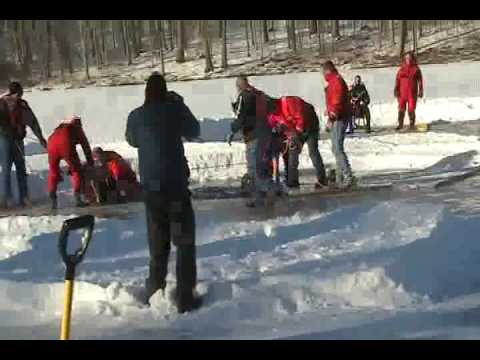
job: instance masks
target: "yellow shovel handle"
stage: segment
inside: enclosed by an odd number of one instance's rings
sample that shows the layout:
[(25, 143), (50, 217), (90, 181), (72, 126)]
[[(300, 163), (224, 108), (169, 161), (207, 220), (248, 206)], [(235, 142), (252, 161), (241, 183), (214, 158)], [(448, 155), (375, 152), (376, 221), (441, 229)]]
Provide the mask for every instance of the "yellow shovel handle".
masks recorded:
[(60, 340), (69, 340), (70, 336), (70, 332), (71, 312), (72, 308), (73, 288), (73, 280), (65, 280), (64, 304), (64, 308), (62, 320), (61, 325), (61, 333)]

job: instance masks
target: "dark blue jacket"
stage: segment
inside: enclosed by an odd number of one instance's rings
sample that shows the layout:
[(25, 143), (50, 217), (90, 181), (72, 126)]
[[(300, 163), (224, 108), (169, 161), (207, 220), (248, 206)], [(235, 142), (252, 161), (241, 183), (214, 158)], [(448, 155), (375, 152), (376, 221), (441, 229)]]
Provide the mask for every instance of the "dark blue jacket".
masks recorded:
[(200, 133), (200, 124), (190, 110), (184, 103), (182, 98), (177, 94), (170, 92), (164, 102), (144, 104), (131, 112), (128, 117), (126, 139), (131, 146), (138, 148), (139, 169), (141, 182), (146, 191), (157, 191), (174, 194), (183, 194), (188, 192), (188, 181), (189, 173), (188, 164), (184, 154), (184, 149), (182, 137), (189, 139), (199, 137)]

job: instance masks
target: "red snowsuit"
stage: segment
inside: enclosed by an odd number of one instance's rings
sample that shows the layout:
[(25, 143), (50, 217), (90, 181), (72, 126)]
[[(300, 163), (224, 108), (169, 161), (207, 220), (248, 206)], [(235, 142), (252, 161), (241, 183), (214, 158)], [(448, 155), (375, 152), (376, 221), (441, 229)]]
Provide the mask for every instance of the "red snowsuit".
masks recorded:
[(88, 165), (93, 166), (93, 159), (91, 149), (89, 143), (81, 126), (75, 125), (70, 122), (65, 122), (56, 128), (48, 140), (48, 145), (47, 147), (49, 158), (48, 192), (55, 193), (58, 185), (62, 178), (61, 172), (59, 164), (62, 159), (67, 163), (72, 179), (71, 179), (74, 192), (77, 193), (81, 192), (82, 184), (82, 166), (76, 149), (76, 145), (80, 144), (84, 152)]
[(328, 85), (326, 89), (326, 104), (327, 108), (328, 116), (331, 121), (334, 121), (338, 119), (345, 120), (347, 116), (351, 115), (351, 105), (349, 99), (349, 92), (348, 87), (344, 80), (338, 72), (334, 71), (325, 76)]
[(423, 83), (422, 74), (417, 64), (413, 62), (410, 65), (403, 63), (397, 73), (395, 85), (395, 96), (398, 98), (399, 110), (404, 113), (408, 102), (408, 112), (414, 112), (416, 108), (417, 96), (423, 96)]
[(104, 151), (106, 159), (106, 165), (107, 165), (110, 177), (117, 182), (125, 182), (133, 184), (137, 183), (137, 178), (135, 173), (130, 167), (128, 163), (117, 153), (113, 151)]

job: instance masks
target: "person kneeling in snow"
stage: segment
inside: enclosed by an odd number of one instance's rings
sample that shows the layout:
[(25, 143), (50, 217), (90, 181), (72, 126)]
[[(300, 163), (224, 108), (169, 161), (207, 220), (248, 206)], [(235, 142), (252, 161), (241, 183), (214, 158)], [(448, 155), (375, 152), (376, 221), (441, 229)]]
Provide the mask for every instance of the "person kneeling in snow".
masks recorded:
[(82, 199), (83, 187), (83, 177), (84, 169), (81, 164), (79, 156), (76, 150), (76, 146), (80, 143), (86, 158), (88, 166), (93, 166), (94, 163), (90, 146), (87, 138), (83, 130), (80, 117), (76, 116), (72, 117), (63, 121), (54, 131), (49, 138), (47, 147), (49, 164), (48, 189), (53, 209), (57, 209), (57, 189), (58, 185), (63, 179), (60, 168), (60, 161), (64, 160), (68, 166), (74, 192), (76, 206), (82, 207), (89, 205)]
[(93, 148), (94, 169), (90, 171), (86, 175), (90, 184), (86, 190), (86, 197), (92, 202), (96, 202), (101, 204), (106, 203), (112, 203), (136, 201), (140, 200), (142, 191), (141, 186), (137, 180), (136, 174), (131, 168), (127, 161), (114, 151), (104, 150), (100, 147)]

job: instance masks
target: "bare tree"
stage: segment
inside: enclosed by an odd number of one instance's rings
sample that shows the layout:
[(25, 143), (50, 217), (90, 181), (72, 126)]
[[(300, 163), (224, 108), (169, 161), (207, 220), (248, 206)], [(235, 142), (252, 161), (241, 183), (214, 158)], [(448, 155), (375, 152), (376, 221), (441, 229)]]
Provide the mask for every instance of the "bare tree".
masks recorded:
[(46, 40), (46, 49), (45, 70), (45, 75), (48, 80), (51, 77), (52, 73), (51, 67), (52, 57), (52, 20), (45, 20)]
[(297, 46), (296, 31), (296, 27), (295, 20), (288, 20), (289, 24), (288, 28), (289, 32), (289, 35), (288, 35), (290, 39), (291, 48), (296, 54), (297, 50)]
[(262, 20), (262, 24), (263, 40), (264, 43), (268, 43), (269, 42), (268, 25), (268, 20)]
[(227, 50), (227, 20), (220, 20), (221, 23), (222, 21), (221, 29), (222, 27), (222, 56), (221, 65), (224, 70), (228, 67)]
[(333, 20), (332, 23), (332, 36), (336, 39), (338, 39), (340, 36), (340, 31), (339, 20)]
[(400, 57), (404, 57), (403, 56), (405, 52), (405, 48), (407, 37), (408, 32), (407, 25), (407, 20), (401, 20), (400, 23), (400, 36), (399, 51)]
[(185, 62), (185, 50), (184, 46), (185, 42), (185, 27), (184, 20), (176, 20), (177, 28), (177, 39), (176, 60), (177, 63), (181, 63)]
[(251, 56), (250, 51), (249, 33), (248, 24), (248, 20), (244, 20), (245, 35), (247, 50), (247, 56), (249, 57)]
[(309, 33), (310, 35), (315, 34), (319, 31), (318, 30), (317, 20), (309, 20)]
[(84, 69), (85, 71), (85, 75), (87, 79), (90, 79), (89, 67), (88, 46), (88, 37), (89, 27), (88, 20), (78, 20), (79, 23), (80, 33), (82, 52)]
[(214, 69), (212, 58), (210, 42), (208, 27), (208, 20), (201, 20), (202, 35), (204, 47), (205, 64), (205, 68), (204, 72), (207, 73), (213, 71)]
[(395, 44), (395, 20), (390, 20), (390, 24), (391, 38), (391, 43), (394, 44)]

